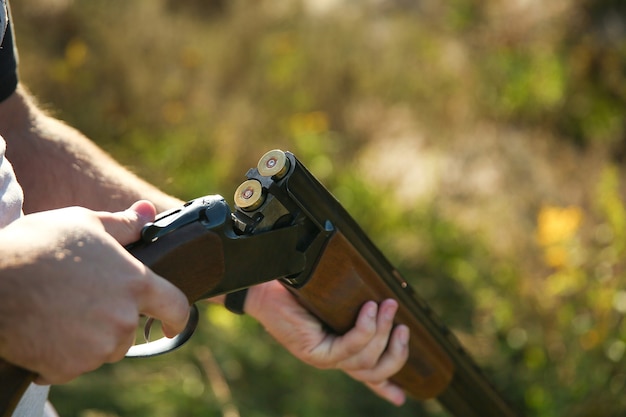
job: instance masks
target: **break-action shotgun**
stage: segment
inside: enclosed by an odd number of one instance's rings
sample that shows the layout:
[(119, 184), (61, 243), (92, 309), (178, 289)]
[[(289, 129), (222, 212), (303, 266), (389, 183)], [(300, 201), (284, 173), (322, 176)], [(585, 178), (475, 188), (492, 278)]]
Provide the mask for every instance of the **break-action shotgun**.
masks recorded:
[[(234, 212), (221, 196), (207, 196), (190, 201), (182, 207), (163, 213), (143, 228), (141, 240), (127, 247), (132, 254), (156, 272), (176, 285), (187, 295), (190, 303), (217, 295), (239, 291), (262, 282), (277, 279), (297, 298), (300, 303), (335, 332), (342, 334), (352, 327), (362, 305), (369, 300), (380, 302), (388, 298), (397, 299), (399, 306), (395, 321), (410, 327), (409, 358), (405, 366), (391, 379), (417, 400), (435, 399), (456, 417), (512, 417), (519, 416), (487, 379), (456, 338), (379, 250), (342, 206), (293, 154), (274, 149), (263, 155), (257, 166), (246, 173), (247, 179), (236, 190)], [(9, 417), (35, 374), (0, 360), (0, 417)], [(150, 356), (172, 350), (186, 341), (194, 330), (198, 315), (193, 313), (185, 331), (174, 339), (164, 339), (131, 348), (128, 356)]]

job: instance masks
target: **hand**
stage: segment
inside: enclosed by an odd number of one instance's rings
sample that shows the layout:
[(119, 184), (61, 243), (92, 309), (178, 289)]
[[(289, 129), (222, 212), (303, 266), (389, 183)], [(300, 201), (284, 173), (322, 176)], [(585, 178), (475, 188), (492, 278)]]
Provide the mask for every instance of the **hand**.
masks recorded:
[(334, 368), (342, 370), (355, 379), (362, 382), (378, 395), (396, 405), (402, 405), (406, 399), (402, 389), (389, 381), (390, 377), (401, 369), (408, 358), (408, 346), (409, 330), (407, 326), (400, 325), (393, 328), (393, 318), (398, 307), (396, 300), (385, 300), (379, 305), (372, 301), (364, 304), (353, 329), (340, 336), (325, 332), (322, 323), (301, 306), (291, 294), (277, 280), (249, 288), (244, 311), (261, 322), (272, 336), (298, 358), (306, 363), (322, 369)]
[(120, 360), (133, 343), (140, 312), (163, 321), (165, 333), (172, 336), (183, 329), (188, 316), (189, 306), (185, 295), (166, 280), (156, 275), (126, 251), (122, 246), (138, 239), (141, 228), (145, 223), (154, 219), (155, 209), (151, 203), (140, 201), (127, 210), (119, 213), (97, 212), (75, 207), (43, 212), (25, 216), (0, 231), (0, 333), (0, 358), (38, 373), (37, 383), (45, 384), (66, 382), (105, 363)]

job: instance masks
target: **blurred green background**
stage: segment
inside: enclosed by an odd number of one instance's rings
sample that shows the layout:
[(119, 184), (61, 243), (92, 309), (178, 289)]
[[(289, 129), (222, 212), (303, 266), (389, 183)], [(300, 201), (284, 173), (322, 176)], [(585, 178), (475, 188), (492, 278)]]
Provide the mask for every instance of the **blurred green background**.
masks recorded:
[[(216, 192), (229, 199), (247, 170), (267, 149), (280, 148), (294, 152), (350, 211), (377, 244), (459, 336), (493, 382), (519, 408), (531, 416), (622, 416), (626, 414), (626, 320), (626, 210), (625, 203), (626, 3), (622, 1), (374, 0), (14, 0), (12, 4), (21, 62), (21, 77), (45, 108), (81, 130), (138, 174), (184, 199)], [(446, 416), (436, 403), (412, 401), (396, 410), (338, 371), (317, 371), (288, 356), (251, 318), (233, 316), (217, 306), (203, 307), (201, 330), (187, 347), (158, 359), (121, 361), (52, 390), (52, 397), (62, 417), (163, 416), (285, 417), (356, 416)]]

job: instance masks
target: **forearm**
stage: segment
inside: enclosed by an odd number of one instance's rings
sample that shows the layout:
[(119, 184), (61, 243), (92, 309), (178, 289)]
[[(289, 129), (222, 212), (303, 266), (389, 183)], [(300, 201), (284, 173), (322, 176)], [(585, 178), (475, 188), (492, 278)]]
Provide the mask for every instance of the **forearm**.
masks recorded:
[(26, 213), (61, 207), (76, 205), (98, 210), (114, 211), (123, 210), (138, 199), (148, 199), (156, 205), (158, 212), (180, 205), (181, 201), (166, 194), (136, 176), (116, 162), (108, 155), (78, 131), (47, 115), (37, 108), (24, 90), (20, 89), (0, 105), (0, 133), (7, 143), (7, 156), (12, 164), (25, 195), (24, 209)]

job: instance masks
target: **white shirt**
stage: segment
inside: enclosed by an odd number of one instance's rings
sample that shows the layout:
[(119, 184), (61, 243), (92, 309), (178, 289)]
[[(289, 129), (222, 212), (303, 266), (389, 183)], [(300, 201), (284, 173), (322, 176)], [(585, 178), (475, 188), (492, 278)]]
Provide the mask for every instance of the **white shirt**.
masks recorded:
[(0, 228), (4, 227), (18, 218), (22, 215), (23, 191), (17, 181), (12, 167), (10, 163), (5, 157), (6, 144), (4, 140), (0, 135)]
[[(3, 138), (0, 135), (0, 228), (4, 227), (22, 216), (23, 191), (17, 181), (12, 166), (5, 156), (6, 144)], [(44, 416), (44, 408), (46, 403), (49, 387), (31, 384), (18, 405), (12, 417), (33, 417)]]

